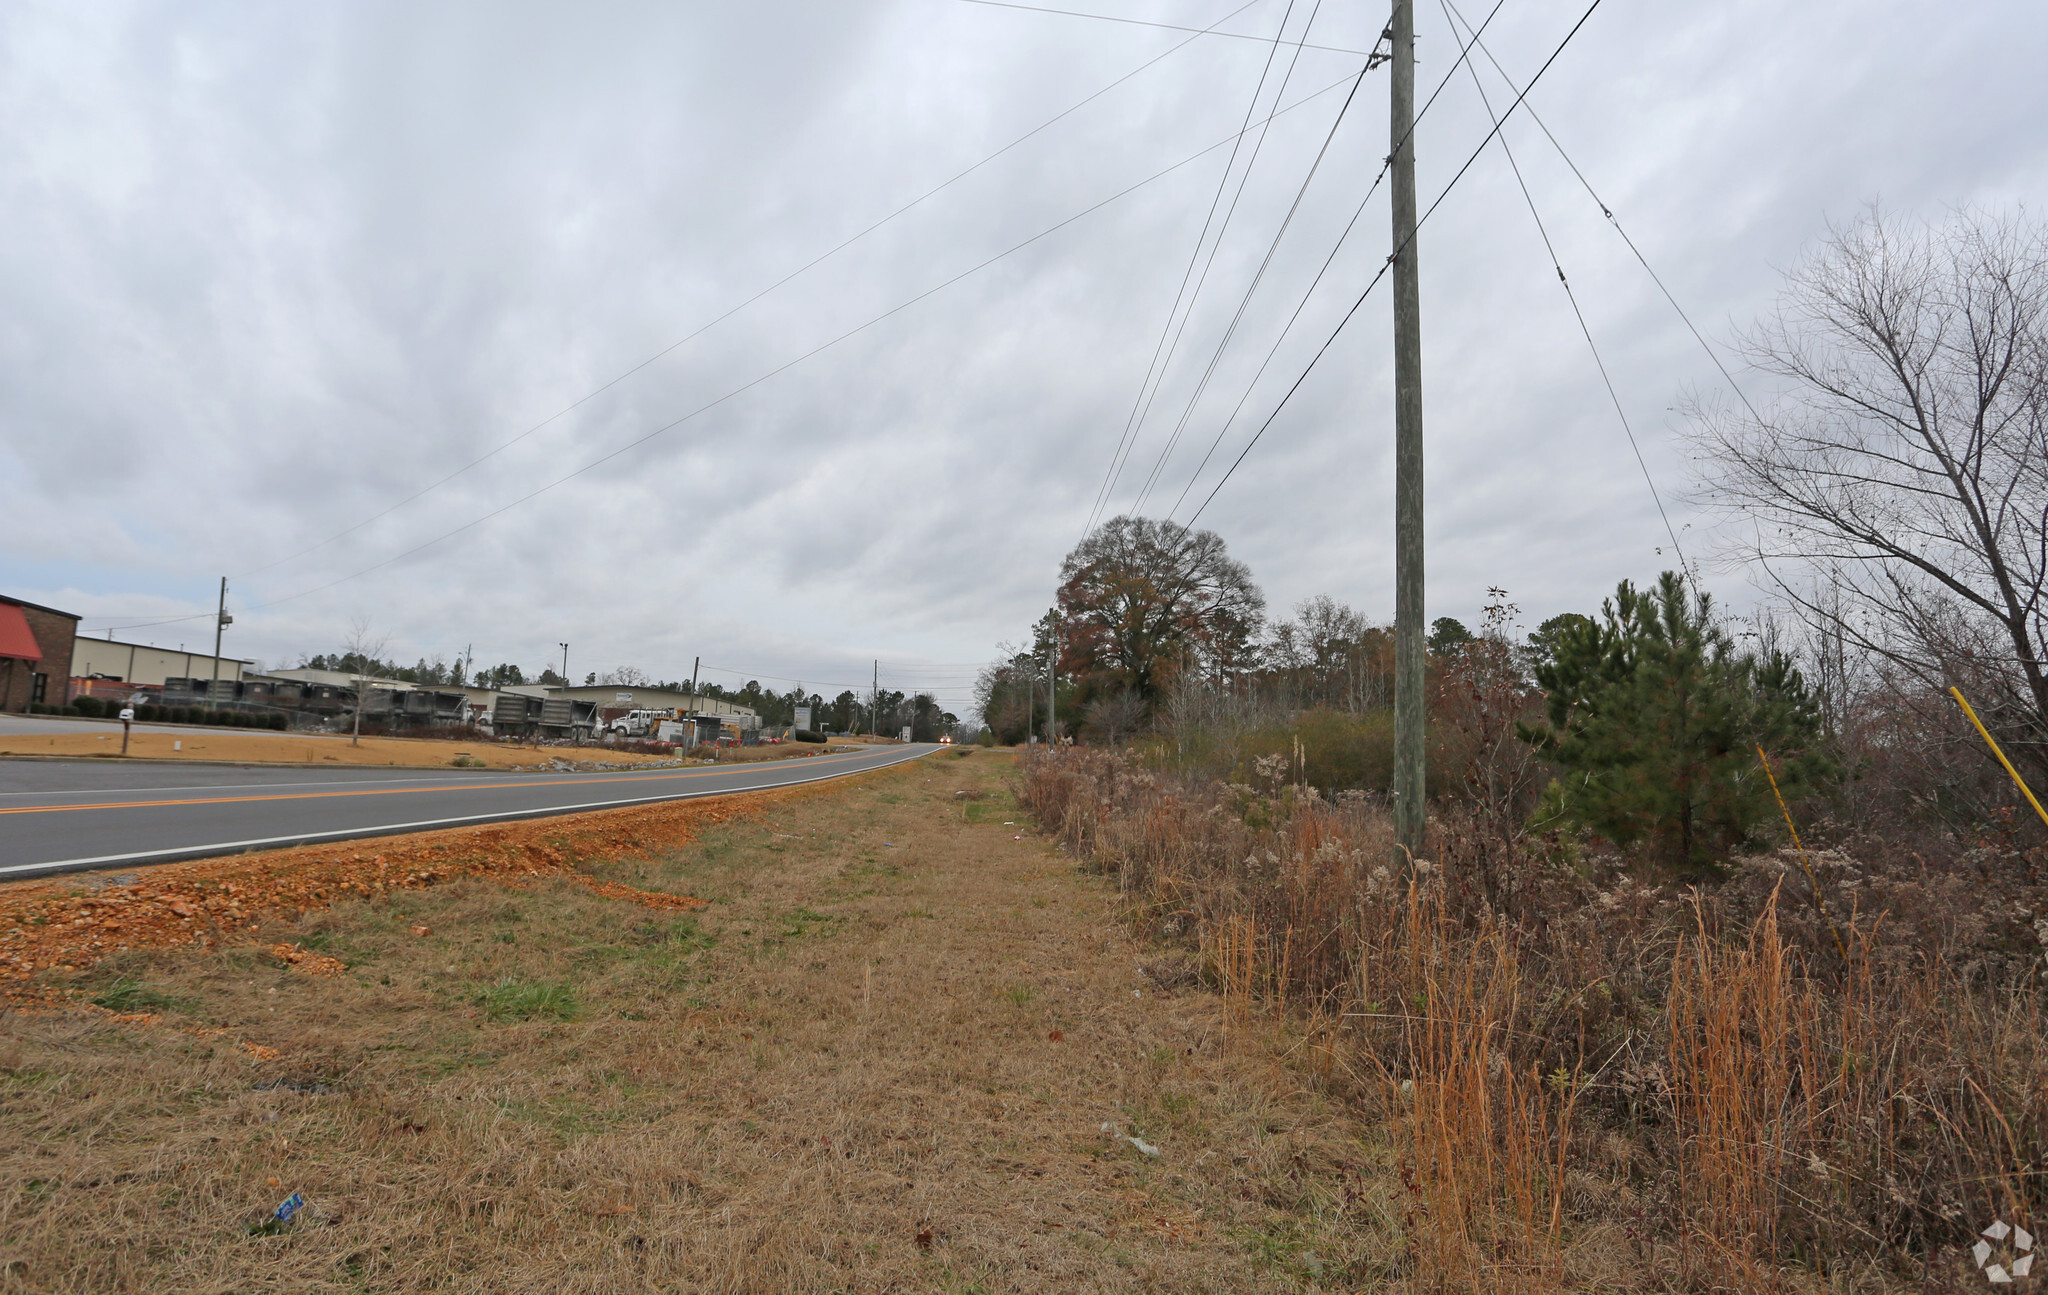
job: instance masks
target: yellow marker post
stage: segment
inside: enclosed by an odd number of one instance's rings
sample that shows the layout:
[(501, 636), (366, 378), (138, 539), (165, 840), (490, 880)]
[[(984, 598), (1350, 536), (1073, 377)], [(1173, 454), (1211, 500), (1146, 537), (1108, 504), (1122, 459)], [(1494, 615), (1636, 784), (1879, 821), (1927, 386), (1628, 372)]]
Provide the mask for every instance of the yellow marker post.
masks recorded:
[(2048, 825), (2048, 813), (1995, 741), (1958, 688), (1952, 686), (1950, 690), (1961, 708), (2044, 823)]
[(1789, 809), (1775, 780), (1775, 776), (1764, 748), (1759, 744), (1756, 748), (1775, 797), (1779, 803), (1803, 869), (1809, 880), (1813, 906), (1826, 925), (1840, 955), (1846, 964), (1848, 957), (1845, 944), (1821, 897), (1817, 879), (1799, 837)]

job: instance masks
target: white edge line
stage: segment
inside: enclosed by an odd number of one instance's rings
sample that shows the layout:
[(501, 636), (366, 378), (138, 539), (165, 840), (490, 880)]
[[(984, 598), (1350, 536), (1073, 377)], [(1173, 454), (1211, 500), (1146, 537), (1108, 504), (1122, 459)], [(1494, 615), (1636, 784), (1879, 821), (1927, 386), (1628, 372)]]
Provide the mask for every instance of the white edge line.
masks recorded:
[(236, 841), (205, 844), (159, 851), (144, 851), (95, 857), (0, 866), (0, 874), (77, 871), (126, 862), (167, 862), (183, 857), (205, 857), (264, 846), (309, 844), (329, 838), (363, 838), (442, 828), (506, 818), (545, 817), (642, 804), (777, 789), (844, 777), (930, 755), (930, 750), (876, 762), (862, 769), (850, 769), (756, 786), (697, 790), (626, 799), (496, 812), (485, 814)]

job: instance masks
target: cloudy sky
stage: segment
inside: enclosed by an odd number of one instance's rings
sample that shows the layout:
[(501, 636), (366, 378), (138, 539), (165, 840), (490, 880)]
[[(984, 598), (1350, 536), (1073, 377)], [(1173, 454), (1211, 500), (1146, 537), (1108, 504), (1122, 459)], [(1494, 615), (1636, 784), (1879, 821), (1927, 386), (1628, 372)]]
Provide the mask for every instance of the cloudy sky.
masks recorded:
[[(720, 4), (15, 4), (0, 11), (0, 588), (148, 643), (201, 645), (219, 577), (231, 578), (229, 652), (279, 665), (337, 647), (363, 622), (401, 659), (462, 654), (538, 669), (568, 640), (573, 675), (631, 665), (658, 675), (802, 680), (829, 693), (869, 678), (962, 702), (974, 668), (1048, 605), (1059, 559), (1082, 536), (1163, 335), (1171, 354), (1107, 509), (1191, 516), (1387, 255), (1385, 70), (1371, 71), (1337, 120), (1386, 8), (1299, 0), (1069, 0), (1122, 23), (957, 0)], [(1869, 201), (1930, 217), (1955, 204), (2048, 206), (2048, 7), (2011, 0), (1928, 8), (1885, 0), (1690, 5), (1604, 0), (1528, 100), (1711, 340), (1756, 317), (1804, 246)], [(1498, 144), (1453, 187), (1422, 231), (1431, 614), (1474, 618), (1488, 586), (1506, 587), (1530, 623), (1671, 564), (1670, 539)], [(1380, 617), (1391, 612), (1391, 392), (1386, 285), (1380, 285), (1201, 517), (1251, 566), (1276, 610), (1325, 591)], [(1506, 131), (1687, 551), (1712, 548), (1672, 407), (1722, 379), (1548, 140), (1524, 117)], [(1459, 70), (1418, 128), (1421, 200), (1434, 203), (1490, 127), (1468, 73)], [(1484, 38), (1510, 77), (1526, 82), (1584, 13), (1583, 0), (1503, 0)], [(1421, 94), (1456, 69), (1447, 5), (1418, 4)], [(1273, 346), (1363, 200), (1363, 211), (1289, 335)], [(1190, 265), (1202, 288), (1185, 323), (1169, 315)], [(1217, 357), (1298, 191), (1300, 208)], [(1732, 602), (1748, 599), (1740, 571), (1711, 577)], [(1514, 93), (1479, 59), (1497, 110)]]

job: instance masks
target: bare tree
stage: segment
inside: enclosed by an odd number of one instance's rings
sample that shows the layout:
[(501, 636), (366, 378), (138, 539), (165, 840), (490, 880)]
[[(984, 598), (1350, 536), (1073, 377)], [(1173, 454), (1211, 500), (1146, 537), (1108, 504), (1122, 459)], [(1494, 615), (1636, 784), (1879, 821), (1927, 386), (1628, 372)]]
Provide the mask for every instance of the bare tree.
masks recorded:
[(2039, 767), (2048, 770), (2048, 314), (2048, 228), (2023, 220), (1964, 210), (1940, 225), (1904, 222), (1873, 207), (1854, 224), (1837, 229), (1790, 273), (1776, 310), (1742, 339), (1752, 366), (1780, 380), (1781, 396), (1763, 411), (1694, 408), (1693, 439), (1712, 469), (1704, 494), (1752, 523), (1744, 550), (1809, 623), (1927, 688), (1962, 685)]
[(344, 646), (348, 658), (356, 663), (355, 699), (353, 709), (352, 745), (359, 745), (363, 705), (368, 689), (367, 679), (388, 650), (389, 636), (375, 632), (368, 616), (360, 616), (352, 619), (349, 633)]
[(1328, 706), (1354, 711), (1382, 703), (1390, 696), (1390, 681), (1378, 668), (1381, 657), (1391, 655), (1391, 637), (1376, 627), (1361, 613), (1325, 594), (1305, 599), (1294, 608), (1296, 619), (1272, 625), (1265, 651), (1267, 666), (1288, 689), (1290, 703), (1297, 706)]

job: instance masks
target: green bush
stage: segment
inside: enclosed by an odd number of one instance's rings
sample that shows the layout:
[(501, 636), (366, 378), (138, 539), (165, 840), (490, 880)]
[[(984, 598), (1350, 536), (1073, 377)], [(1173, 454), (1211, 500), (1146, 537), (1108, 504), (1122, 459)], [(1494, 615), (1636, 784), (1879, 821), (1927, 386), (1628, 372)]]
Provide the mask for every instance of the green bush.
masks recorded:
[(825, 734), (812, 730), (798, 729), (793, 731), (792, 736), (795, 741), (807, 743), (822, 743), (827, 740)]
[(72, 705), (74, 709), (82, 716), (95, 718), (104, 716), (106, 712), (104, 703), (96, 698), (88, 696), (78, 698)]
[(272, 729), (281, 731), (288, 728), (288, 717), (283, 714), (274, 714), (269, 717), (269, 725)]

